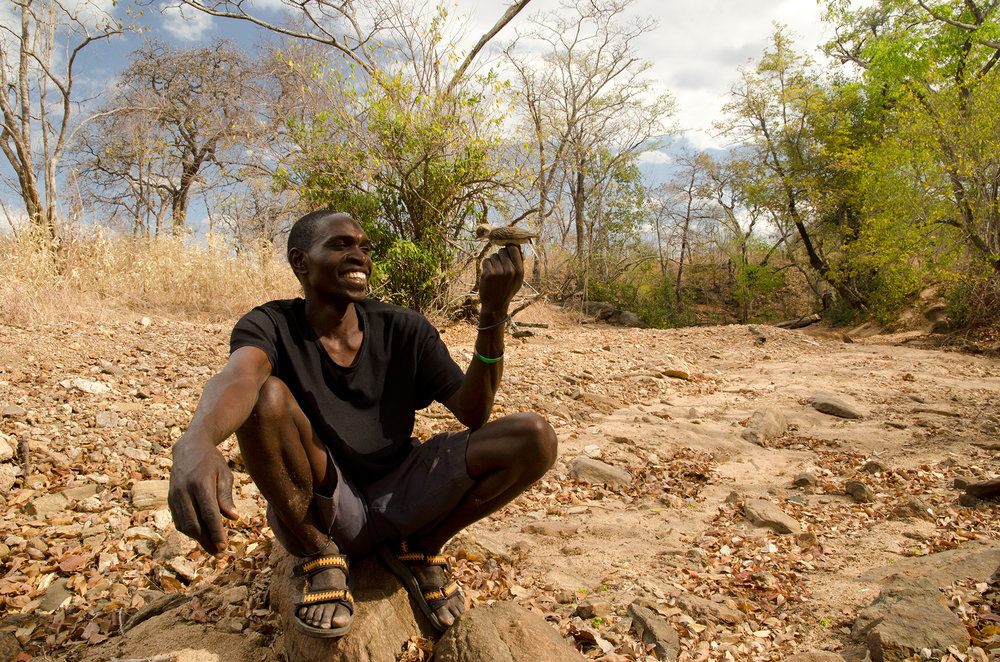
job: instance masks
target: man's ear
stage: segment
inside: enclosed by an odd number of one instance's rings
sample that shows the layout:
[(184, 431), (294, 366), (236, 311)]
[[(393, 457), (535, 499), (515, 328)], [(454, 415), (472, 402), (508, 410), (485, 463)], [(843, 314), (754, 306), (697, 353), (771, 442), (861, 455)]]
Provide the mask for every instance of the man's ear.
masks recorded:
[(306, 263), (305, 255), (299, 248), (293, 248), (289, 250), (288, 256), (288, 260), (294, 273), (298, 276), (305, 275), (308, 271)]

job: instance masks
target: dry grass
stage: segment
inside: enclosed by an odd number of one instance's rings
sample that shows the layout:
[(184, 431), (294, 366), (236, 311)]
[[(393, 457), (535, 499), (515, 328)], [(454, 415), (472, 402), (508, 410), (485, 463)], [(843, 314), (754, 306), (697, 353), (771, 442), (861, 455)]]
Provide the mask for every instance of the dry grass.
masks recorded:
[(85, 322), (134, 315), (169, 315), (204, 321), (232, 320), (266, 300), (298, 296), (300, 288), (283, 257), (266, 249), (254, 255), (235, 255), (221, 238), (211, 237), (205, 242), (168, 238), (138, 240), (126, 237), (109, 237), (95, 231), (88, 236), (76, 236), (63, 244), (55, 255), (40, 248), (28, 238), (0, 237), (0, 262), (4, 264), (0, 277), (0, 322), (20, 326), (70, 320)]

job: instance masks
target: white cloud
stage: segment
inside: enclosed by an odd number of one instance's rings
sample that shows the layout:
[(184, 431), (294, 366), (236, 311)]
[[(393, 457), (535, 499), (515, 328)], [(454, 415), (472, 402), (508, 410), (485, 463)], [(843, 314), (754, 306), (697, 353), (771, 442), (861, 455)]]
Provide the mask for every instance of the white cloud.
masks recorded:
[(662, 151), (656, 150), (642, 152), (639, 156), (640, 163), (649, 164), (666, 164), (671, 163), (673, 159), (669, 155)]
[(198, 41), (209, 33), (213, 27), (213, 17), (190, 8), (170, 3), (161, 3), (160, 12), (163, 16), (162, 28), (173, 38), (184, 41)]

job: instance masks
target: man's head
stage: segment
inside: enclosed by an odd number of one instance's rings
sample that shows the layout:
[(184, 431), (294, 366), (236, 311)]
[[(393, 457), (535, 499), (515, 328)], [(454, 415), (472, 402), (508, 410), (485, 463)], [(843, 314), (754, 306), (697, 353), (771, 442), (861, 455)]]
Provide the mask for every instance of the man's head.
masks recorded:
[(319, 210), (305, 215), (293, 224), (288, 237), (287, 259), (309, 298), (312, 293), (358, 301), (364, 298), (373, 266), (370, 255), (371, 243), (361, 226), (347, 213)]

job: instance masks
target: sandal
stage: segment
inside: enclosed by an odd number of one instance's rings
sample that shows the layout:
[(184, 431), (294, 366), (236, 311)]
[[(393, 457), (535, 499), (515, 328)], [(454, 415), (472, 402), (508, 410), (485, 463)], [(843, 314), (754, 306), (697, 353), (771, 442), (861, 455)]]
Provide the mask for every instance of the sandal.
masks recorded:
[[(309, 635), (321, 638), (334, 638), (346, 635), (350, 629), (353, 621), (354, 607), (353, 597), (349, 589), (337, 589), (317, 591), (309, 591), (309, 579), (318, 572), (334, 568), (342, 570), (349, 582), (349, 563), (347, 555), (337, 554), (313, 555), (294, 567), (293, 574), (297, 577), (305, 577), (305, 585), (294, 603), (294, 624), (297, 630)], [(338, 628), (323, 628), (310, 625), (301, 619), (298, 614), (299, 607), (338, 602), (348, 608), (352, 618), (346, 625)]]
[(443, 586), (436, 584), (421, 584), (411, 569), (413, 565), (432, 566), (442, 566), (447, 574), (451, 572), (450, 564), (445, 556), (438, 554), (430, 554), (410, 549), (408, 543), (404, 540), (399, 542), (397, 548), (393, 549), (385, 545), (378, 547), (378, 553), (381, 560), (402, 582), (437, 632), (443, 632), (448, 629), (440, 620), (435, 612), (449, 601), (456, 593), (462, 595), (459, 585), (453, 580)]

